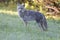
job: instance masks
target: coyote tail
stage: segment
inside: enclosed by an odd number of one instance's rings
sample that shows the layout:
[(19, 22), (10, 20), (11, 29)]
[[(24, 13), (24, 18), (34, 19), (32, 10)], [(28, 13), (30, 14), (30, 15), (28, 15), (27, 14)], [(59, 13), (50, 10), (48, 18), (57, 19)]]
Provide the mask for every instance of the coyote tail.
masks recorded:
[(47, 30), (47, 21), (45, 17), (43, 17), (43, 24), (46, 30)]

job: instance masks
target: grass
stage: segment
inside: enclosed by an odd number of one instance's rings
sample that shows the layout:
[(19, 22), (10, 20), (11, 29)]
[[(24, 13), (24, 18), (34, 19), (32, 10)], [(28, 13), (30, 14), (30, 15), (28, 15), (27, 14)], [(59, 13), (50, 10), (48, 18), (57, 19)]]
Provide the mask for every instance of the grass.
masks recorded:
[(1, 12), (0, 15), (0, 40), (60, 40), (60, 21), (53, 22), (53, 20), (47, 20), (48, 24), (48, 31), (42, 31), (42, 29), (38, 27), (39, 26), (35, 23), (37, 22), (29, 22), (28, 26), (26, 28), (23, 23), (18, 16), (19, 15), (12, 15), (4, 13)]

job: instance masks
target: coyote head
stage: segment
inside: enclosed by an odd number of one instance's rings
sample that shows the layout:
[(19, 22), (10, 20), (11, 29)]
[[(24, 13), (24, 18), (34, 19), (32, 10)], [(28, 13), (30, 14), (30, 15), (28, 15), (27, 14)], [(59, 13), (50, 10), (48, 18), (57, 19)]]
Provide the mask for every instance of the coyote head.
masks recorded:
[(24, 9), (25, 5), (23, 4), (17, 3), (17, 10), (19, 11)]

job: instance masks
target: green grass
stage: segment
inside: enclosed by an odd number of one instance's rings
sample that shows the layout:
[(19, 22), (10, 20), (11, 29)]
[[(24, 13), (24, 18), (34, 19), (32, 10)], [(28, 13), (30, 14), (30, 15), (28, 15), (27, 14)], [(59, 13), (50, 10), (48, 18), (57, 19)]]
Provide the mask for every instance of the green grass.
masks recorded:
[(29, 22), (27, 27), (25, 27), (23, 23), (18, 16), (19, 15), (12, 15), (4, 13), (0, 13), (0, 40), (60, 40), (60, 21), (53, 22), (53, 20), (47, 20), (48, 22), (48, 31), (42, 31), (42, 29), (38, 27), (39, 26), (35, 23), (37, 22)]

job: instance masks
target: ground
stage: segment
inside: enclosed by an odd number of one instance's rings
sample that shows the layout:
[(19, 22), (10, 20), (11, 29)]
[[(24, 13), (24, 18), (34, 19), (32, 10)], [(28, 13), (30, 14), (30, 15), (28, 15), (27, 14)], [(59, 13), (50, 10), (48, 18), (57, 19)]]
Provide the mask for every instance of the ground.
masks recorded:
[(36, 23), (37, 22), (29, 22), (27, 27), (25, 26), (24, 25), (24, 24), (20, 19), (18, 16), (19, 15), (13, 15), (0, 12), (0, 40), (60, 40), (60, 22), (58, 21), (54, 22), (54, 20), (47, 20), (48, 24), (48, 30), (46, 31), (44, 31), (40, 28), (38, 26)]

